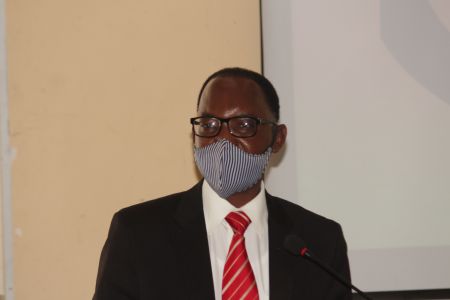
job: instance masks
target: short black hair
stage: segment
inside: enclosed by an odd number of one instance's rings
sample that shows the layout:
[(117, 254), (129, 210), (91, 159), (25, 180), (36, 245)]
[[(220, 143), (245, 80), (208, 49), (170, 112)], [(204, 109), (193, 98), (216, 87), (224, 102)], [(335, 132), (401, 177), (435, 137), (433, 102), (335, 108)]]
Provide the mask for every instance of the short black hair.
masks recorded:
[(197, 110), (198, 110), (202, 94), (207, 84), (213, 79), (219, 77), (237, 77), (246, 78), (251, 80), (255, 82), (262, 90), (265, 96), (266, 101), (277, 122), (279, 121), (279, 112), (280, 108), (279, 103), (279, 99), (276, 90), (268, 79), (262, 75), (256, 72), (247, 69), (236, 67), (231, 68), (225, 68), (218, 71), (209, 76), (203, 84), (199, 93), (198, 97), (197, 106)]

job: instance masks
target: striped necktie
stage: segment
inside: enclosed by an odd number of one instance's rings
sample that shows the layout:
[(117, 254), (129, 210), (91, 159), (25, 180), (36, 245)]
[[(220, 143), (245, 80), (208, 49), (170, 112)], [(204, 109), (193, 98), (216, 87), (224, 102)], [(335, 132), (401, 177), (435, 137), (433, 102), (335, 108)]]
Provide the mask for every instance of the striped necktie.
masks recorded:
[(255, 279), (245, 246), (244, 233), (251, 221), (249, 217), (243, 212), (239, 211), (229, 213), (225, 219), (230, 225), (232, 228), (234, 233), (227, 256), (224, 268), (222, 287), (222, 300), (255, 300), (259, 299), (258, 292)]

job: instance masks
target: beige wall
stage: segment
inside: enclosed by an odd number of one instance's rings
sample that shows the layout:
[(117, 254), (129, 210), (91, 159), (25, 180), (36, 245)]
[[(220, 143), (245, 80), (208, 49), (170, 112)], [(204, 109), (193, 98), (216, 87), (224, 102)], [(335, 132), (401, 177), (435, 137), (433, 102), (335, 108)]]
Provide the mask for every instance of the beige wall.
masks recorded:
[[(3, 232), (3, 207), (4, 206), (0, 205), (0, 300), (1, 298), (2, 300), (1, 295), (4, 295), (4, 265), (4, 261), (3, 257), (4, 253), (3, 248), (3, 241), (4, 237)], [(0, 201), (4, 202), (3, 201), (3, 175), (1, 171), (0, 173)], [(3, 166), (3, 160), (2, 162), (3, 157), (0, 157), (0, 168), (4, 167)], [(1, 127), (0, 125), (0, 129), (1, 131)], [(1, 141), (0, 144), (1, 146)]]
[(193, 163), (188, 118), (195, 113), (196, 95), (205, 77), (220, 67), (237, 65), (260, 70), (259, 1), (213, 1), (209, 0), (173, 1), (41, 0), (6, 0), (11, 145), (16, 151), (12, 173), (13, 187), (14, 268), (15, 300), (88, 299), (92, 296), (99, 256), (113, 212), (125, 206), (187, 188), (196, 181)]

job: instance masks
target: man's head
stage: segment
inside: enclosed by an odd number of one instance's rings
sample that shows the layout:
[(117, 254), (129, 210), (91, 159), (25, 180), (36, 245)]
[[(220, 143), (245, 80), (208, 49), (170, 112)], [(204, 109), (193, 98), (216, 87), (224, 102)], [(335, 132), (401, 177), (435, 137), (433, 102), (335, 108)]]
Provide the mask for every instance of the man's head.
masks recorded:
[(195, 136), (195, 142), (196, 147), (202, 147), (213, 143), (219, 139), (226, 139), (243, 150), (249, 153), (259, 154), (264, 152), (268, 147), (272, 147), (273, 152), (277, 152), (283, 146), (285, 139), (287, 130), (285, 125), (277, 125), (279, 118), (279, 102), (277, 94), (273, 86), (264, 76), (252, 71), (240, 68), (228, 68), (217, 71), (206, 80), (201, 89), (199, 94), (197, 106), (198, 116), (206, 116), (215, 117), (219, 119), (227, 119), (237, 117), (251, 117), (259, 119), (256, 129), (256, 133), (252, 136), (246, 137), (237, 136), (231, 132), (229, 127), (234, 125), (223, 121), (220, 131), (215, 137), (207, 137)]
[(253, 199), (260, 192), (260, 184), (271, 154), (280, 150), (285, 141), (287, 130), (285, 125), (278, 125), (279, 111), (278, 97), (271, 83), (261, 75), (248, 70), (237, 68), (221, 70), (211, 75), (203, 85), (199, 95), (197, 109), (198, 117), (190, 119), (193, 126), (195, 148), (194, 153), (197, 166), (207, 182), (220, 197), (226, 199), (236, 207), (241, 207)]

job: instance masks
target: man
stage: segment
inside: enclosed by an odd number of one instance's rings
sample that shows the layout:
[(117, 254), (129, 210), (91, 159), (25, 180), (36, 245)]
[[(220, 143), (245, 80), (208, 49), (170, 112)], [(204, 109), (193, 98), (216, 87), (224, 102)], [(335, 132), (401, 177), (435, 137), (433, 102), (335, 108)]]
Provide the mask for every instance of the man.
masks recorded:
[(336, 223), (306, 210), (297, 205), (270, 195), (264, 189), (263, 174), (271, 154), (279, 151), (284, 144), (287, 133), (286, 125), (278, 124), (279, 114), (278, 96), (271, 83), (260, 74), (240, 68), (228, 68), (214, 73), (205, 82), (200, 92), (198, 102), (198, 117), (190, 119), (193, 129), (195, 161), (204, 179), (190, 190), (126, 208), (115, 214), (101, 257), (94, 300), (202, 299), (351, 299), (349, 291), (308, 261), (290, 254), (282, 247), (286, 235), (295, 234), (302, 238), (316, 255), (349, 280), (350, 276), (345, 242), (340, 226)]

